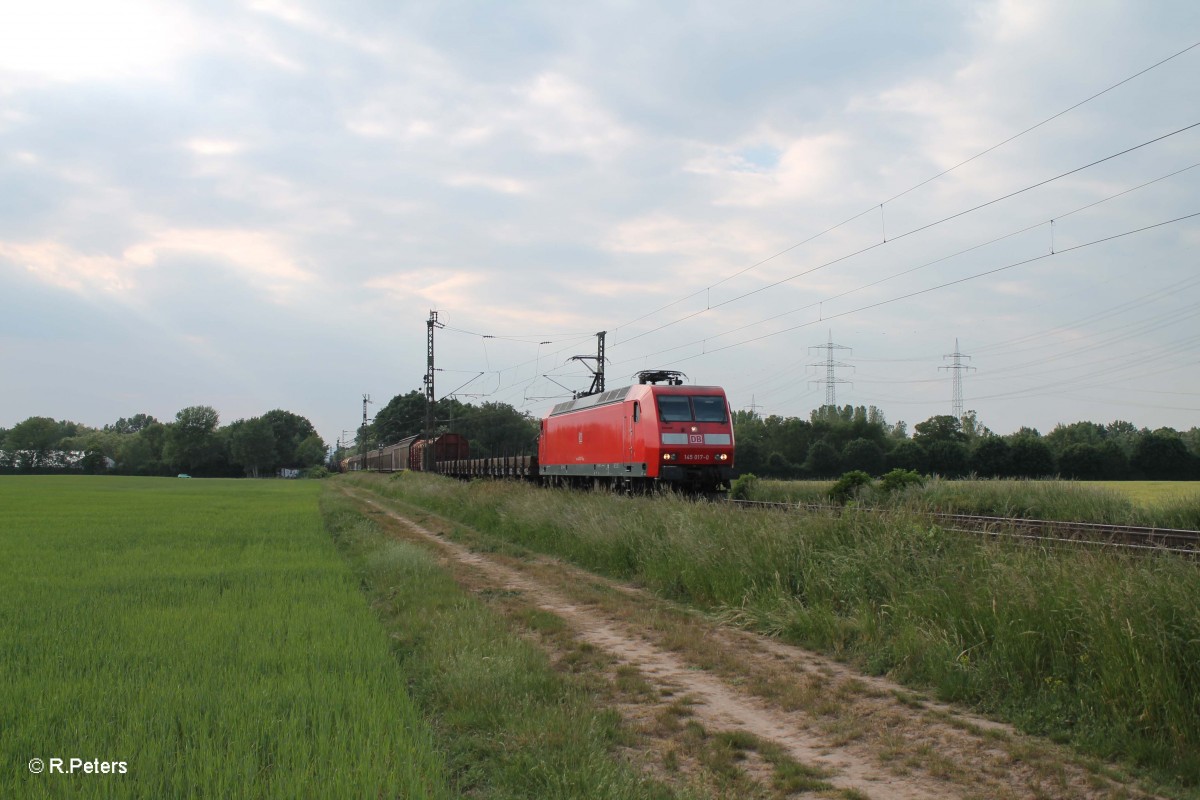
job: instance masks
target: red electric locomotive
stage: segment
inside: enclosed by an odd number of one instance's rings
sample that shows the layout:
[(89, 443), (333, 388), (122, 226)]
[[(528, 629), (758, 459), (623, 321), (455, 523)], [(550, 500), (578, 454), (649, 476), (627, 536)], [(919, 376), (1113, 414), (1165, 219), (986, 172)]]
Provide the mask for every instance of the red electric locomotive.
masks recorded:
[(548, 483), (602, 486), (607, 484), (639, 489), (662, 483), (676, 486), (687, 492), (714, 494), (727, 491), (734, 472), (734, 434), (725, 392), (719, 387), (683, 386), (679, 373), (667, 371), (639, 373), (639, 384), (584, 397), (556, 405), (541, 423), (538, 459), (540, 476)]

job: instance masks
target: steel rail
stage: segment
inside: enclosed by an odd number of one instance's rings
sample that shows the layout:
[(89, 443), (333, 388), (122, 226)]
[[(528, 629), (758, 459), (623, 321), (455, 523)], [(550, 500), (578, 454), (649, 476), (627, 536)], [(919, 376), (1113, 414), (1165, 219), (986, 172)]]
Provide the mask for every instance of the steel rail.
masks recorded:
[[(1200, 555), (1200, 531), (1194, 530), (1024, 518), (913, 511), (948, 525), (945, 530), (1032, 541), (1118, 547), (1126, 549)], [(843, 507), (815, 504), (736, 500), (728, 500), (732, 504), (744, 508), (774, 509), (785, 511), (844, 511)], [(897, 510), (857, 507), (856, 511), (887, 513)]]

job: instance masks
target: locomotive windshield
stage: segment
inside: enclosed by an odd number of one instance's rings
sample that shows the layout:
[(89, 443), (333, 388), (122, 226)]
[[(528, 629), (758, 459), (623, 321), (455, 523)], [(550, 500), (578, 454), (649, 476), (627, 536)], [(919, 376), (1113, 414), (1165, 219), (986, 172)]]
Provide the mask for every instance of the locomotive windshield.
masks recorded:
[(692, 412), (688, 398), (684, 396), (660, 395), (657, 399), (661, 420), (667, 422), (693, 421)]
[(664, 422), (686, 422), (690, 421), (726, 423), (726, 408), (723, 398), (718, 396), (699, 396), (691, 397), (679, 395), (658, 395), (657, 400), (660, 418)]
[(726, 419), (726, 410), (725, 403), (722, 397), (706, 396), (698, 396), (691, 398), (695, 413), (695, 420), (699, 422), (711, 422), (724, 423)]

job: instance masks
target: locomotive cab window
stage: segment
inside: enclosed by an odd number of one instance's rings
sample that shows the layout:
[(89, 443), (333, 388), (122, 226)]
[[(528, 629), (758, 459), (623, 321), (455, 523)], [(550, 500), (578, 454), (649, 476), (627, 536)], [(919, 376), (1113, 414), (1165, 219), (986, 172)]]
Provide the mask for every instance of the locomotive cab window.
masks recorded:
[(636, 423), (640, 421), (640, 402), (635, 401), (633, 404), (633, 421)]
[(726, 405), (724, 399), (719, 396), (701, 396), (661, 395), (657, 398), (660, 418), (664, 422), (684, 422), (695, 421), (700, 422), (723, 423), (727, 422)]
[(692, 420), (692, 412), (689, 400), (686, 396), (660, 395), (657, 399), (660, 417), (663, 422), (684, 422)]
[(726, 410), (723, 398), (715, 396), (699, 396), (691, 398), (694, 408), (696, 422), (709, 422), (724, 423), (726, 419)]

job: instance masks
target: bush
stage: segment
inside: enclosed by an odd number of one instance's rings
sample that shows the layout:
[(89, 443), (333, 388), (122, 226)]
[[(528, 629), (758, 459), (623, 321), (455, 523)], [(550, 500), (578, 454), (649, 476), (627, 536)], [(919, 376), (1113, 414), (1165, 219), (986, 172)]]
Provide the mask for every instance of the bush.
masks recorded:
[(310, 468), (304, 472), (304, 477), (312, 479), (323, 479), (328, 477), (332, 474), (326, 467), (318, 465)]
[(878, 488), (884, 495), (891, 495), (897, 493), (901, 493), (911, 486), (920, 486), (924, 484), (924, 477), (916, 471), (896, 468), (883, 475), (879, 481)]
[(751, 499), (757, 488), (759, 483), (759, 478), (752, 473), (745, 473), (737, 478), (732, 482), (729, 494), (730, 499), (741, 500), (747, 500)]
[(853, 470), (842, 475), (829, 490), (829, 495), (832, 500), (840, 504), (845, 504), (853, 498), (863, 486), (870, 486), (872, 482), (870, 475), (860, 470)]

